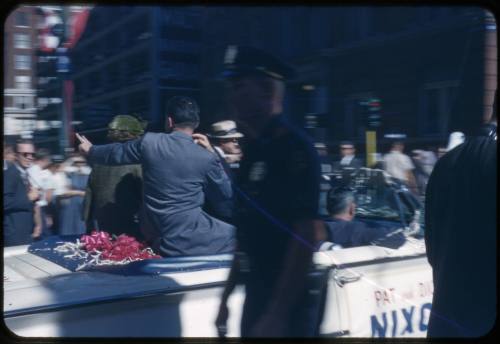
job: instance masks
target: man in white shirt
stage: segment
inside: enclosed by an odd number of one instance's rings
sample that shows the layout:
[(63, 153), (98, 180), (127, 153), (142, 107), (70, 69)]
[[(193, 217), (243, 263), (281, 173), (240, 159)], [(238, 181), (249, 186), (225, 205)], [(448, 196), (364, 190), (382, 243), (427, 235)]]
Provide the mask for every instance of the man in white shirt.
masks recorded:
[(418, 194), (415, 178), (413, 172), (415, 168), (414, 164), (408, 156), (403, 153), (404, 149), (404, 144), (400, 141), (395, 141), (392, 145), (389, 153), (384, 156), (384, 163), (386, 171), (394, 178), (402, 182), (409, 187), (410, 190), (416, 194)]
[(51, 162), (50, 152), (46, 149), (41, 148), (36, 153), (34, 163), (27, 170), (29, 178), (30, 184), (39, 189), (40, 193), (40, 199), (35, 204), (35, 233), (39, 233), (43, 236), (51, 235), (50, 228), (52, 224), (52, 219), (48, 216), (47, 207), (51, 200), (53, 195), (54, 186), (53, 184), (51, 172), (47, 169)]

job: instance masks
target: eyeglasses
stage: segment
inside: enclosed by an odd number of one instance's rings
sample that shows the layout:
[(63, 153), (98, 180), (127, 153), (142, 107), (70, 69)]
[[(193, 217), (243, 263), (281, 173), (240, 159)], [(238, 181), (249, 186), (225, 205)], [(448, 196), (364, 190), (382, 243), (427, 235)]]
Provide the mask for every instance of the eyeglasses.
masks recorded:
[(21, 155), (26, 158), (30, 157), (34, 157), (34, 153), (32, 152), (17, 152)]

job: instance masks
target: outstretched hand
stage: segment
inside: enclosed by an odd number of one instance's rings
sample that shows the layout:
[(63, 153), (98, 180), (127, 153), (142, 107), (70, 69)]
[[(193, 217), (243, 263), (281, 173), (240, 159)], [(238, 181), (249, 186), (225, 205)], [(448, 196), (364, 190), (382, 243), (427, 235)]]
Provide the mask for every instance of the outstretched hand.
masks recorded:
[(214, 150), (209, 141), (207, 137), (207, 136), (204, 135), (199, 133), (195, 133), (191, 135), (195, 143), (201, 146), (211, 152), (214, 153)]
[(92, 146), (92, 143), (83, 135), (76, 133), (76, 138), (80, 141), (80, 145), (78, 147), (80, 152), (86, 155), (88, 155), (89, 151)]

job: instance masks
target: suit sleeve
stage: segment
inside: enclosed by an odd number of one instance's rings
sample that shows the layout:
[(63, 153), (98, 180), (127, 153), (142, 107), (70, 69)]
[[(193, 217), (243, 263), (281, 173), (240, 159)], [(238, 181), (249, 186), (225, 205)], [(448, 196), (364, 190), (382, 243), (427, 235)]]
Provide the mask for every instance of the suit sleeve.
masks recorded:
[(18, 211), (31, 211), (33, 208), (33, 204), (28, 198), (21, 180), (17, 178), (12, 168), (16, 168), (11, 166), (11, 170), (5, 171), (4, 178), (3, 186), (4, 188), (3, 192), (4, 202), (4, 212), (7, 213)]
[(224, 213), (226, 213), (229, 207), (232, 209), (233, 191), (230, 179), (226, 173), (220, 161), (214, 155), (214, 159), (210, 161), (211, 166), (207, 174), (206, 196), (214, 209), (218, 211), (217, 207), (221, 206), (225, 208)]
[(137, 139), (128, 141), (123, 143), (115, 143), (104, 145), (93, 145), (90, 150), (88, 157), (90, 162), (94, 164), (111, 165), (118, 165), (137, 164), (141, 163), (142, 154), (141, 153), (141, 148), (143, 137)]

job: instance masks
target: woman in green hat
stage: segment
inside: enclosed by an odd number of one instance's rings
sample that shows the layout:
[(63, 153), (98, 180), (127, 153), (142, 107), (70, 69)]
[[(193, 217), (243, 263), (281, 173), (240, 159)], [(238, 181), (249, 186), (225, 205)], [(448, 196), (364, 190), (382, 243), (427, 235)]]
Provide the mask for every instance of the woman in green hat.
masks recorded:
[[(142, 239), (140, 216), (142, 205), (142, 172), (140, 163), (135, 165), (110, 166), (100, 165), (94, 165), (88, 182), (84, 204), (84, 218), (87, 224), (87, 231), (89, 232), (95, 229), (105, 231), (115, 235), (126, 234)], [(143, 135), (147, 123), (139, 118), (128, 115), (116, 115), (108, 125), (108, 139), (112, 142), (123, 142), (137, 138)]]

